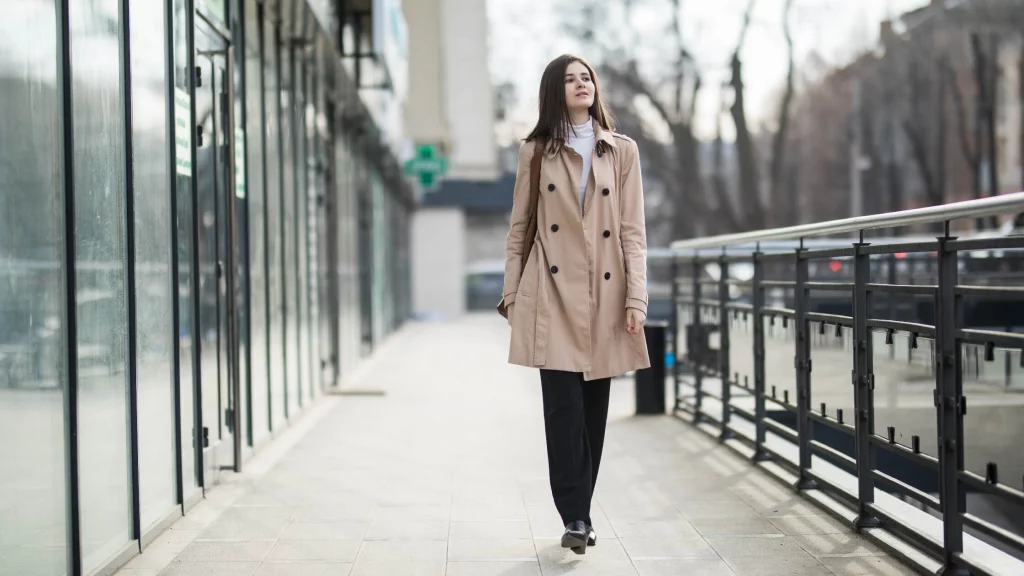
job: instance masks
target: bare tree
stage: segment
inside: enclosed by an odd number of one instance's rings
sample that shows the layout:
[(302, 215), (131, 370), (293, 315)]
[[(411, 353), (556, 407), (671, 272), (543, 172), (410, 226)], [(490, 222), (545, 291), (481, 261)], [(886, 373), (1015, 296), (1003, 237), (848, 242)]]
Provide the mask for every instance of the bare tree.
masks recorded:
[(739, 39), (731, 59), (731, 77), (729, 83), (733, 92), (733, 100), (730, 111), (736, 130), (736, 143), (739, 160), (740, 204), (743, 211), (743, 226), (750, 229), (763, 228), (766, 222), (764, 205), (759, 189), (758, 166), (755, 151), (745, 113), (744, 98), (744, 87), (742, 77), (742, 64), (740, 55), (750, 23), (753, 9), (757, 0), (750, 0), (745, 12)]
[[(783, 31), (787, 45), (787, 73), (784, 92), (780, 108), (778, 123), (772, 140), (771, 163), (771, 183), (770, 198), (777, 206), (784, 202), (782, 194), (785, 161), (791, 105), (794, 95), (794, 45), (790, 27), (789, 18), (793, 0), (786, 0), (783, 11)], [(796, 200), (791, 194), (787, 194), (784, 203), (788, 206), (790, 210), (795, 211)]]
[[(615, 99), (617, 117), (621, 125), (630, 127), (629, 136), (636, 140), (643, 152), (645, 180), (658, 182), (672, 210), (660, 211), (649, 219), (649, 226), (663, 223), (675, 239), (713, 231), (733, 231), (748, 228), (738, 205), (714, 190), (709, 190), (701, 166), (701, 143), (693, 131), (699, 93), (703, 87), (701, 73), (686, 45), (682, 23), (683, 12), (680, 0), (667, 0), (673, 11), (664, 37), (669, 44), (664, 53), (668, 55), (667, 66), (643, 68), (640, 59), (633, 49), (642, 35), (632, 28), (633, 18), (614, 18), (613, 9), (617, 5), (627, 13), (632, 8), (633, 0), (620, 0), (619, 4), (589, 0), (577, 0), (567, 5), (566, 13), (573, 15), (566, 27), (591, 50), (603, 78), (605, 95)], [(662, 135), (667, 131), (667, 142)]]

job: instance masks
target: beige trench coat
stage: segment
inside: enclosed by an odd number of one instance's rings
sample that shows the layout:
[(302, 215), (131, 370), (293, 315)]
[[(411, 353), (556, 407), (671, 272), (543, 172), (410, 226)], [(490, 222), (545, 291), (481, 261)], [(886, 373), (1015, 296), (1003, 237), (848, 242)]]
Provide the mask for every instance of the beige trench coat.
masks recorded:
[[(595, 122), (595, 135), (597, 140), (582, 211), (578, 193), (583, 164), (582, 157), (568, 146), (554, 153), (534, 149), (534, 142), (525, 142), (520, 148), (510, 228), (507, 238), (503, 298), (506, 307), (513, 304), (509, 363), (525, 366), (583, 373), (585, 380), (607, 378), (650, 366), (644, 331), (631, 335), (626, 332), (626, 308), (647, 312), (646, 237), (641, 171), (637, 146), (630, 138), (604, 130)], [(546, 153), (541, 168), (537, 236), (525, 269), (520, 274), (523, 247), (529, 213), (530, 163), (534, 153)]]

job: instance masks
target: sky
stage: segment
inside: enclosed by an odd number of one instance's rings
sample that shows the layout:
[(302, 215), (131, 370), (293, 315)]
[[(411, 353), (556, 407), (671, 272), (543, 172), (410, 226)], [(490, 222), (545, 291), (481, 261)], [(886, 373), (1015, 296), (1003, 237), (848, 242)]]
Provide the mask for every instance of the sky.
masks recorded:
[[(542, 70), (551, 59), (564, 52), (582, 53), (581, 46), (564, 28), (563, 6), (572, 5), (571, 0), (488, 0), (490, 73), (495, 85), (508, 82), (515, 86), (518, 100), (509, 121), (498, 126), (498, 140), (503, 144), (516, 140), (529, 130), (536, 118), (536, 95)], [(876, 46), (880, 21), (927, 4), (928, 0), (792, 0), (791, 25), (798, 74), (810, 54), (816, 53), (832, 66), (841, 66), (861, 51)], [(704, 89), (698, 104), (697, 133), (705, 138), (713, 135), (719, 95), (716, 87), (729, 79), (727, 65), (738, 38), (748, 0), (681, 0), (684, 38), (703, 71)], [(786, 72), (786, 46), (781, 23), (785, 0), (757, 0), (742, 54), (748, 120), (755, 126), (776, 114), (773, 108), (784, 81)], [(671, 19), (670, 0), (635, 0), (634, 26), (643, 32), (645, 40), (638, 50), (657, 50), (665, 40), (665, 23)]]

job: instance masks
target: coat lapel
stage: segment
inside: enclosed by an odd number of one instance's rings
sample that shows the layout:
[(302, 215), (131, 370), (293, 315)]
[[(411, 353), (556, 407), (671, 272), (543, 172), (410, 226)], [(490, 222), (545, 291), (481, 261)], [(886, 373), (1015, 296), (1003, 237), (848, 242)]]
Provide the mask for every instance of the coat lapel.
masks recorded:
[(618, 146), (611, 132), (605, 130), (594, 120), (593, 125), (595, 134), (596, 144), (592, 159), (592, 176), (588, 174), (588, 183), (585, 198), (583, 214), (584, 219), (589, 212), (595, 196), (599, 191), (605, 188), (613, 189), (614, 173), (611, 151)]

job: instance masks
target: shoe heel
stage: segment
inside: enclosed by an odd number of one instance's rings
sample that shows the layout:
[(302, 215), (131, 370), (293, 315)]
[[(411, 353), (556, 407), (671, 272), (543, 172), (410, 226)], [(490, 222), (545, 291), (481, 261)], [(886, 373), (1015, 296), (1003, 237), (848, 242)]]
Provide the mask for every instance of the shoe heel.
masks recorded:
[(586, 552), (586, 546), (575, 546), (577, 547), (572, 547), (571, 549), (575, 554), (580, 555), (584, 555)]

